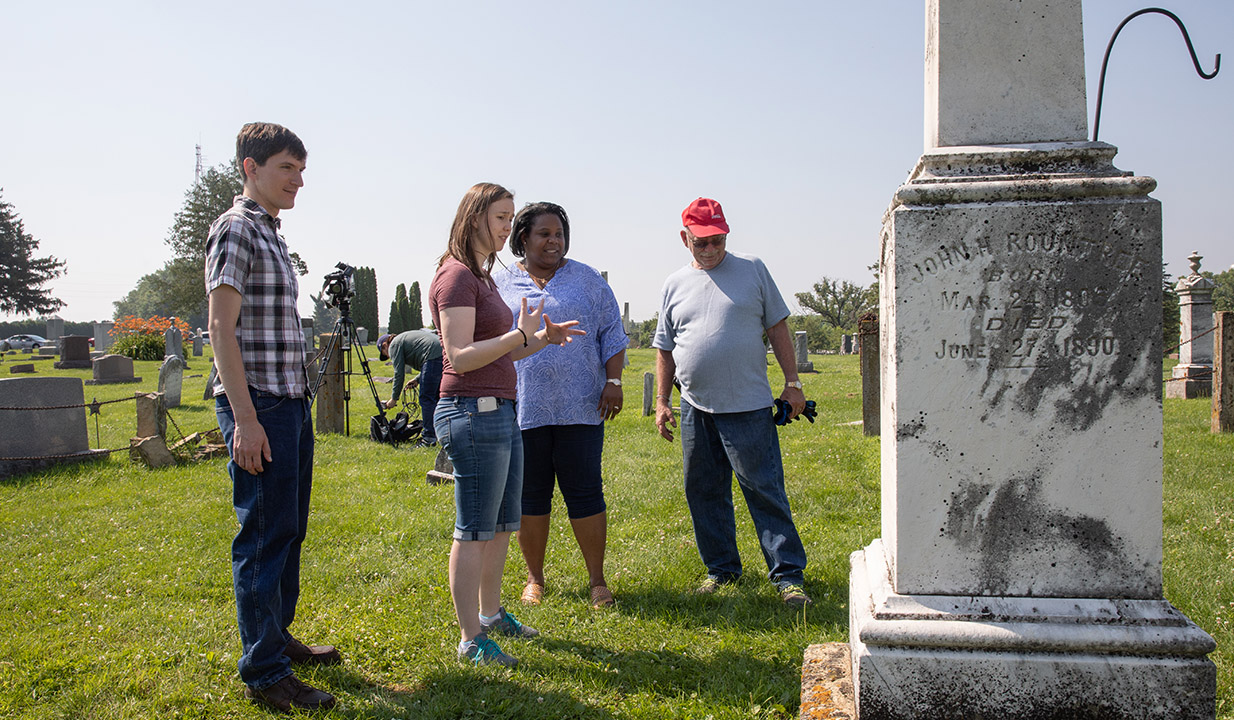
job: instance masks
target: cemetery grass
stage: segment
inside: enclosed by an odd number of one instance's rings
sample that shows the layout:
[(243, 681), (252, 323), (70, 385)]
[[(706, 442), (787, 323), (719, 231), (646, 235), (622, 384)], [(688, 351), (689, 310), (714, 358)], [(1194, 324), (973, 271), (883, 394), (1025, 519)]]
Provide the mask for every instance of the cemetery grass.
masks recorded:
[[(689, 592), (704, 579), (681, 489), (680, 446), (659, 439), (651, 418), (641, 416), (642, 372), (652, 370), (652, 351), (631, 351), (624, 413), (607, 427), (604, 471), (610, 520), (606, 576), (618, 603), (610, 610), (589, 609), (585, 573), (558, 495), (553, 518), (543, 606), (525, 609), (516, 601), (526, 575), (515, 543), (507, 563), (503, 596), (521, 619), (545, 633), (535, 641), (507, 640), (502, 646), (522, 661), (518, 669), (476, 668), (455, 660), (456, 633), (446, 571), (453, 517), (452, 487), (425, 484), (434, 452), (376, 445), (366, 438), (373, 401), (363, 380), (353, 384), (350, 437), (318, 435), (312, 516), (302, 569), (303, 591), (294, 630), (304, 641), (337, 643), (344, 655), (343, 666), (302, 672), (301, 677), (339, 696), (340, 707), (318, 717), (359, 718), (749, 718), (791, 718), (798, 713), (801, 654), (809, 643), (846, 640), (848, 555), (879, 535), (878, 441), (861, 433), (859, 380), (856, 357), (813, 357), (818, 373), (804, 376), (807, 395), (820, 403), (817, 423), (796, 422), (780, 431), (790, 496), (810, 559), (806, 587), (816, 602), (802, 611), (783, 606), (770, 586), (740, 492), (735, 499), (745, 579), (709, 598)], [(0, 481), (0, 716), (24, 718), (268, 718), (244, 699), (235, 668), (238, 653), (228, 551), (235, 524), (223, 458), (152, 471), (134, 464), (121, 451), (102, 463), (62, 467)], [(1165, 581), (1167, 597), (1218, 640), (1219, 717), (1232, 717), (1229, 615), (1234, 611), (1228, 577), (1234, 533), (1230, 484), (1234, 439), (1208, 435), (1206, 402), (1167, 400), (1166, 411)], [(188, 358), (182, 407), (170, 413), (184, 434), (214, 427), (212, 405), (201, 398), (208, 359)], [(104, 448), (126, 447), (135, 425), (132, 402), (102, 406), (98, 440)], [(86, 386), (86, 400), (122, 398), (157, 385), (157, 363), (135, 363), (141, 385)], [(89, 371), (52, 371), (48, 362), (39, 374), (89, 377)], [(390, 369), (374, 361), (374, 375), (390, 375)]]

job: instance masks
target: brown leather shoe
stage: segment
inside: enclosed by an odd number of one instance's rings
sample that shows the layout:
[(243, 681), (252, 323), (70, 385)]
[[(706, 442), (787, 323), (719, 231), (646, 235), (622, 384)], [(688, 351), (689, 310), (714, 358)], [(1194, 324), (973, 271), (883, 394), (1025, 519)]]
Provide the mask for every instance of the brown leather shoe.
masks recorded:
[(339, 651), (333, 646), (309, 646), (292, 637), (282, 652), (293, 664), (304, 665), (317, 665), (326, 666), (340, 664), (342, 660)]
[(334, 707), (336, 700), (334, 696), (304, 683), (293, 674), (264, 689), (245, 688), (245, 696), (256, 703), (281, 712), (290, 712), (293, 708), (305, 710), (328, 709)]

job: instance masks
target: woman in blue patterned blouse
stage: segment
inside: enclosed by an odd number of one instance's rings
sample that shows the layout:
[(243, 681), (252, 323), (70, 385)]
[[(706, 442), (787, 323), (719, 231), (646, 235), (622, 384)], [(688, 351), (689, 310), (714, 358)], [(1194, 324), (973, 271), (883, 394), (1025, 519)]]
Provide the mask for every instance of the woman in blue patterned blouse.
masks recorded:
[(622, 406), (621, 375), (628, 343), (614, 294), (600, 273), (586, 264), (565, 258), (569, 249), (569, 220), (563, 208), (551, 203), (536, 203), (525, 206), (515, 218), (510, 238), (510, 250), (521, 261), (493, 275), (505, 303), (517, 309), (524, 298), (533, 307), (543, 298), (545, 315), (575, 318), (590, 331), (567, 345), (550, 347), (515, 363), (517, 374), (518, 420), (524, 444), (524, 479), (519, 544), (528, 568), (528, 579), (521, 598), (525, 604), (539, 604), (544, 590), (544, 562), (550, 526), (550, 514), (554, 483), (559, 487), (589, 575), (591, 605), (600, 608), (614, 603), (603, 573), (606, 539), (606, 507), (601, 478), (604, 420), (616, 417)]

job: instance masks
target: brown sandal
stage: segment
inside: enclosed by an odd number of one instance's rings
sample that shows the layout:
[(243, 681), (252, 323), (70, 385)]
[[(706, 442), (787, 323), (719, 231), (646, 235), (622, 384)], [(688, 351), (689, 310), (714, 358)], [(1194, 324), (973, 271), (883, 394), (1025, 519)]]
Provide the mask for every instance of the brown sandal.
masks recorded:
[(521, 597), (521, 602), (526, 605), (540, 605), (544, 588), (543, 584), (528, 581), (524, 588)]
[(590, 592), (591, 598), (591, 606), (595, 608), (611, 607), (614, 603), (614, 598), (607, 586), (601, 585), (592, 587)]

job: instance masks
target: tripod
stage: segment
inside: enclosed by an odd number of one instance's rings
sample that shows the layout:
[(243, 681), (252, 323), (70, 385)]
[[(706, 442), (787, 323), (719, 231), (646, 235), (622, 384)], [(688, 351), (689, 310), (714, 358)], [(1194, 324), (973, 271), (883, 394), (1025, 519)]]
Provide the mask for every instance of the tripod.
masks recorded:
[(373, 397), (378, 414), (372, 420), (388, 434), (389, 425), (362, 346), (359, 341), (356, 326), (350, 315), (350, 304), (348, 299), (343, 299), (338, 302), (339, 316), (333, 327), (330, 341), (319, 356), (320, 362), (317, 378), (313, 388), (313, 401), (315, 401), (320, 387), (335, 352), (343, 352), (342, 369), (336, 374), (345, 377), (343, 398), (344, 404), (344, 426), (346, 435), (350, 435), (349, 405), (351, 396), (351, 376), (354, 374), (350, 349), (354, 346), (358, 353), (363, 374), (366, 378)]

